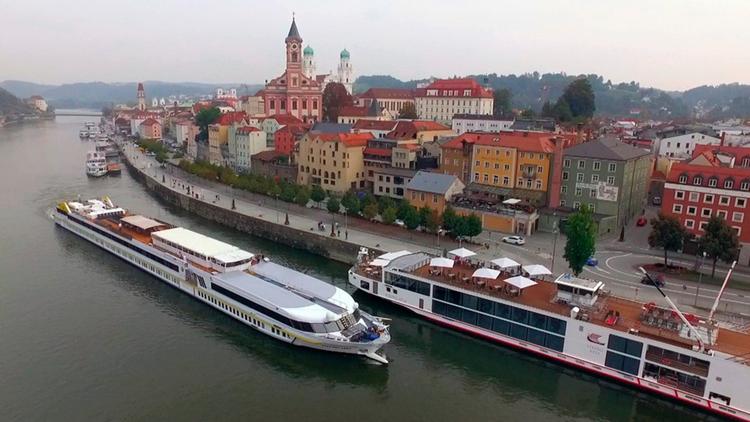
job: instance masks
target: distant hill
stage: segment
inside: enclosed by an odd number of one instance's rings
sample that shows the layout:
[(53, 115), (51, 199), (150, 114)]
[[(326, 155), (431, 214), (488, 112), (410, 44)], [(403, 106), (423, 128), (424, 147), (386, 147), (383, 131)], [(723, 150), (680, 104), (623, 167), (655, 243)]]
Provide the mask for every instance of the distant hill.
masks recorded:
[[(44, 85), (21, 81), (2, 81), (0, 86), (20, 97), (25, 98), (35, 94), (45, 97), (49, 104), (58, 108), (76, 108), (80, 107), (97, 108), (114, 103), (121, 103), (136, 102), (137, 82), (115, 83), (93, 82), (76, 83), (59, 85)], [(214, 94), (217, 88), (237, 88), (239, 95), (253, 94), (263, 86), (257, 84), (245, 85), (236, 83), (220, 84), (210, 84), (189, 82), (175, 83), (156, 81), (145, 81), (144, 85), (147, 99), (167, 97), (174, 95), (182, 95), (197, 96)]]
[(27, 105), (21, 100), (7, 90), (0, 88), (0, 116), (5, 115), (5, 116), (14, 115), (26, 115), (35, 114), (35, 110)]
[[(508, 75), (486, 74), (468, 75), (482, 84), (497, 89), (508, 89), (513, 93), (512, 106), (519, 109), (530, 108), (538, 112), (546, 100), (554, 103), (569, 83), (579, 77), (586, 77), (590, 82), (595, 93), (597, 114), (614, 117), (632, 117), (642, 119), (666, 119), (696, 116), (711, 119), (750, 116), (750, 85), (733, 84), (697, 87), (683, 92), (669, 92), (655, 88), (642, 87), (637, 82), (621, 83), (614, 83), (598, 75), (570, 75), (563, 73), (553, 73), (541, 74), (535, 72), (518, 75)], [(403, 81), (388, 75), (372, 75), (358, 77), (353, 87), (356, 93), (362, 92), (372, 87), (413, 88), (422, 80)]]

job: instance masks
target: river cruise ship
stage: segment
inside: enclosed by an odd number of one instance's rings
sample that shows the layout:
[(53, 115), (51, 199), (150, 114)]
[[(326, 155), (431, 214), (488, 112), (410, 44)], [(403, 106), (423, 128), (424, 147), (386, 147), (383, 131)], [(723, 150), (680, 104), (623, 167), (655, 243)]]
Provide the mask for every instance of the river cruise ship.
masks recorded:
[(173, 287), (265, 334), (289, 344), (327, 351), (365, 356), (381, 363), (388, 363), (381, 349), (390, 341), (388, 326), (381, 320), (364, 312), (347, 292), (313, 277), (275, 263), (266, 258), (198, 233), (154, 219), (134, 214), (114, 205), (108, 198), (83, 201), (61, 202), (51, 214), (55, 223), (149, 273)]
[(462, 248), (453, 252), (458, 254), (446, 259), (423, 252), (398, 251), (375, 257), (364, 248), (360, 252), (357, 263), (348, 273), (349, 282), (358, 289), (406, 308), (438, 324), (612, 379), (645, 391), (686, 403), (729, 418), (750, 422), (750, 334), (723, 327), (711, 319), (680, 312), (664, 294), (664, 303), (642, 303), (612, 295), (601, 282), (565, 274), (551, 280), (550, 271), (540, 265), (523, 266), (505, 257), (486, 262), (466, 258), (474, 253)]

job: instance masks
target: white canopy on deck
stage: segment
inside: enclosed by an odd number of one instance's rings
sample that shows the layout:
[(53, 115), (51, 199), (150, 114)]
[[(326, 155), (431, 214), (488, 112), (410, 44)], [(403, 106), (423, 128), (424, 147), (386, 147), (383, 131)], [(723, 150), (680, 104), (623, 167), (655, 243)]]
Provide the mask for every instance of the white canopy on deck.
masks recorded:
[(368, 264), (371, 266), (382, 267), (387, 266), (390, 262), (391, 261), (384, 259), (380, 258), (376, 258), (378, 259), (375, 259)]
[(505, 257), (501, 258), (498, 258), (491, 261), (490, 262), (495, 265), (496, 265), (501, 268), (507, 268), (520, 266), (521, 265), (517, 262), (509, 258)]
[(406, 250), (400, 250), (402, 251), (392, 252), (386, 253), (377, 257), (377, 258), (382, 259), (388, 261), (390, 261), (399, 257), (411, 254), (411, 252)]
[(524, 289), (532, 286), (538, 284), (538, 283), (528, 278), (521, 276), (517, 276), (510, 278), (506, 279), (505, 282), (516, 287), (520, 289)]
[(526, 265), (522, 267), (524, 271), (530, 275), (531, 276), (543, 275), (547, 275), (552, 274), (551, 271), (544, 266), (542, 265), (535, 264), (533, 265)]
[(430, 261), (430, 266), (437, 267), (448, 268), (452, 268), (454, 265), (454, 261), (450, 259), (442, 257), (435, 257), (437, 258), (432, 258)]
[(462, 247), (463, 248), (460, 248), (449, 251), (449, 254), (460, 257), (460, 258), (464, 258), (476, 255), (476, 253), (472, 251)]
[(500, 274), (501, 273), (497, 270), (492, 269), (488, 268), (479, 268), (471, 275), (474, 277), (492, 279), (496, 279)]

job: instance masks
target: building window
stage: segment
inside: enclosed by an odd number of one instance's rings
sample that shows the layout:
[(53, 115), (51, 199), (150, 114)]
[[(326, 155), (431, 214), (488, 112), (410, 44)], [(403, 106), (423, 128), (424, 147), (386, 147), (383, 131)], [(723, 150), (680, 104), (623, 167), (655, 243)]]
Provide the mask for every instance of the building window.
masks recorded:
[(744, 198), (736, 198), (735, 204), (737, 208), (745, 208), (746, 204), (746, 199)]
[(578, 210), (580, 207), (580, 202), (576, 201), (575, 203), (574, 201), (573, 208), (574, 210)]
[(712, 210), (709, 208), (703, 208), (702, 211), (701, 216), (705, 218), (710, 218), (712, 213)]
[(699, 229), (700, 231), (704, 231), (708, 223), (705, 221), (699, 223)]
[(726, 196), (720, 196), (719, 200), (719, 204), (722, 205), (729, 205), (730, 201), (730, 198)]
[(727, 189), (732, 189), (733, 187), (733, 180), (731, 179), (726, 179), (724, 183), (724, 188)]
[(503, 179), (503, 185), (507, 186), (508, 184), (509, 186), (509, 178), (508, 176), (504, 176)]
[(710, 177), (708, 181), (708, 186), (711, 187), (716, 187), (718, 179), (714, 177)]
[(615, 172), (616, 170), (617, 164), (615, 163), (609, 163), (608, 167), (608, 171), (611, 172)]
[(535, 184), (535, 188), (537, 189), (541, 189), (542, 188), (542, 184), (541, 180), (536, 180)]
[(483, 181), (484, 183), (488, 183), (489, 179), (489, 175), (487, 174), (483, 174)]
[(599, 182), (599, 175), (597, 174), (592, 174), (591, 181), (592, 183), (596, 183)]
[(563, 171), (562, 174), (562, 179), (563, 181), (567, 181), (569, 177), (567, 176), (569, 176), (567, 171)]
[(750, 181), (742, 181), (740, 187), (740, 188), (742, 191), (746, 191), (750, 190)]
[(571, 167), (570, 166), (571, 163), (570, 159), (564, 159), (563, 166), (565, 168)]
[(702, 177), (700, 176), (695, 176), (693, 179), (693, 184), (696, 185), (701, 185), (702, 183)]
[(498, 175), (494, 175), (493, 178), (493, 184), (498, 184), (499, 182), (499, 177)]
[(683, 209), (683, 206), (680, 204), (674, 204), (673, 207), (673, 213), (677, 214), (681, 214)]
[(744, 218), (744, 213), (740, 212), (733, 212), (732, 217), (732, 222), (736, 222), (739, 223), (743, 222)]
[(690, 192), (689, 197), (689, 201), (692, 202), (699, 202), (700, 194), (697, 192)]
[(566, 205), (566, 201), (565, 200), (561, 200), (560, 202), (560, 206), (563, 207)]
[(590, 189), (590, 197), (592, 198), (596, 198), (597, 194), (597, 190), (595, 189)]
[(685, 223), (685, 227), (690, 229), (694, 228), (694, 220), (686, 219), (684, 225)]
[(537, 169), (537, 173), (541, 174), (542, 172), (543, 174), (543, 168), (542, 166), (538, 166)]
[(581, 196), (582, 194), (582, 188), (576, 188), (575, 191), (575, 196)]
[(583, 182), (584, 180), (584, 173), (577, 173), (577, 176), (576, 181), (579, 182)]
[(601, 166), (601, 162), (597, 161), (594, 161), (593, 164), (593, 170), (597, 171), (600, 170)]
[(713, 203), (714, 199), (714, 195), (710, 194), (705, 194), (704, 197), (704, 203), (711, 204)]
[(680, 175), (678, 179), (678, 183), (682, 184), (687, 183), (687, 175)]
[(726, 220), (727, 216), (727, 211), (725, 210), (718, 210), (716, 213), (717, 216), (725, 220)]
[(595, 205), (594, 203), (590, 203), (589, 206), (589, 210), (592, 212), (596, 211), (595, 210)]
[(317, 100), (313, 100), (313, 110), (317, 110), (318, 108), (318, 104)]
[(677, 190), (676, 192), (675, 190), (675, 199), (681, 200), (685, 199), (684, 198), (685, 193), (686, 192)]
[(578, 160), (578, 169), (584, 169), (585, 167), (585, 161), (581, 160)]
[(615, 183), (615, 177), (613, 176), (608, 176), (607, 179), (606, 183), (609, 185), (614, 185)]
[(561, 188), (561, 192), (562, 194), (566, 194), (568, 189), (567, 190), (568, 186), (566, 185), (562, 185)]
[(697, 212), (697, 208), (694, 206), (688, 206), (687, 209), (687, 215), (696, 215)]

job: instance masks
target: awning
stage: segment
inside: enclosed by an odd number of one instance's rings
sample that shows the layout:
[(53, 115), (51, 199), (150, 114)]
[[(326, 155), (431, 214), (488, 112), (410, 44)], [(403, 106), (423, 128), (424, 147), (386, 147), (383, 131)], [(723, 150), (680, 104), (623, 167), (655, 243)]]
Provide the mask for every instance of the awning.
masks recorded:
[(501, 268), (507, 268), (520, 266), (521, 265), (517, 262), (509, 258), (505, 257), (501, 258), (498, 258), (491, 261), (490, 262), (495, 265), (496, 265)]
[(370, 266), (382, 267), (386, 266), (391, 262), (388, 260), (379, 258), (374, 260), (369, 263)]
[(491, 279), (495, 279), (500, 275), (500, 271), (488, 268), (479, 268), (474, 272), (472, 276), (474, 277)]
[(449, 255), (450, 254), (463, 258), (464, 258), (476, 255), (476, 253), (472, 251), (462, 247), (463, 248), (460, 248), (449, 251)]
[(454, 265), (454, 261), (450, 259), (442, 257), (435, 257), (437, 258), (432, 258), (430, 261), (430, 266), (437, 267), (448, 268), (452, 268)]
[(392, 252), (386, 253), (382, 255), (377, 257), (377, 258), (382, 259), (388, 261), (390, 261), (399, 257), (411, 254), (411, 252), (406, 250), (400, 250), (402, 251)]
[(533, 265), (526, 265), (522, 267), (524, 271), (530, 275), (530, 276), (543, 275), (547, 275), (552, 274), (551, 271), (544, 266), (542, 265), (535, 264)]
[(520, 289), (524, 289), (531, 286), (538, 284), (538, 283), (528, 278), (521, 276), (517, 276), (504, 280), (505, 282), (514, 286)]

